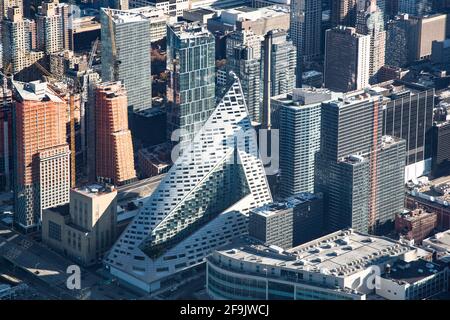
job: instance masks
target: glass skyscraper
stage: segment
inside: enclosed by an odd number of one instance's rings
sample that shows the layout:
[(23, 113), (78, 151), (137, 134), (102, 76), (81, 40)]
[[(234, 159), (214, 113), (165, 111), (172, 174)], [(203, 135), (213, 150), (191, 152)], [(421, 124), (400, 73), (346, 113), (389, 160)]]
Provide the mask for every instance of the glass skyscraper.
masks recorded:
[(102, 57), (102, 81), (121, 81), (125, 86), (128, 96), (128, 106), (130, 111), (138, 111), (150, 108), (152, 101), (152, 96), (151, 57), (150, 19), (140, 13), (138, 9), (124, 11), (102, 8), (100, 17), (101, 21)]
[(213, 35), (207, 30), (205, 26), (198, 23), (188, 23), (182, 22), (168, 26), (167, 35), (167, 68), (170, 73), (170, 80), (167, 88), (168, 110), (168, 121), (169, 139), (174, 130), (180, 129), (179, 142), (182, 150), (201, 128), (211, 114), (215, 107), (215, 40)]

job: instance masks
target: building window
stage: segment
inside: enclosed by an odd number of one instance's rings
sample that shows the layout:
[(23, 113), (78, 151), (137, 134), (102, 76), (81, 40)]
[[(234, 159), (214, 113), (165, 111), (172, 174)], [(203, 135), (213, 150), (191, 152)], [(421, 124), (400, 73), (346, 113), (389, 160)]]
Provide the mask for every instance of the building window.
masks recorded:
[(51, 221), (49, 221), (48, 228), (48, 237), (54, 240), (61, 241), (61, 226), (58, 224)]

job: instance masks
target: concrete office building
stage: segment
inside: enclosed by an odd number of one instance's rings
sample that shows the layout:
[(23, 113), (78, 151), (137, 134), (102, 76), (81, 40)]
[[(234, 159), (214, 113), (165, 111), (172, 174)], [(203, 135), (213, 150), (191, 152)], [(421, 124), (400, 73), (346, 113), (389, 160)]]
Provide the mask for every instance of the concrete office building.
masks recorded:
[(177, 160), (152, 195), (146, 202), (111, 250), (105, 261), (112, 275), (127, 283), (147, 292), (158, 290), (164, 282), (175, 275), (202, 264), (205, 258), (213, 249), (237, 236), (248, 233), (247, 217), (250, 210), (271, 202), (272, 199), (262, 163), (258, 156), (256, 139), (245, 105), (243, 92), (237, 77), (200, 131), (198, 131), (191, 143)]
[(433, 63), (440, 64), (449, 64), (450, 58), (450, 39), (447, 39), (443, 41), (433, 41), (432, 46), (432, 51), (431, 60)]
[(128, 10), (117, 10), (102, 8), (100, 13), (101, 27), (102, 65), (102, 80), (107, 82), (112, 81), (121, 81), (125, 86), (128, 96), (128, 105), (129, 111), (140, 111), (151, 107), (152, 97), (151, 56), (150, 52), (151, 46), (151, 23), (150, 19), (138, 11)]
[(249, 221), (249, 235), (254, 238), (268, 245), (272, 245), (287, 249), (314, 239), (325, 234), (324, 226), (323, 195), (310, 193), (299, 193), (286, 199), (271, 203), (255, 209), (250, 212)]
[(324, 81), (325, 87), (331, 90), (339, 92), (345, 92), (362, 89), (368, 86), (370, 77), (370, 43), (371, 39), (370, 35), (361, 35), (357, 33), (355, 28), (343, 27), (337, 27), (326, 31), (325, 50)]
[(261, 48), (262, 37), (250, 31), (245, 30), (241, 31), (235, 31), (228, 36), (226, 42), (227, 72), (233, 72), (240, 78), (245, 97), (245, 101), (252, 121), (260, 124), (262, 115), (261, 105), (262, 95), (261, 97), (262, 90), (261, 75), (262, 71)]
[[(167, 113), (168, 134), (174, 143), (179, 143), (180, 151), (183, 151), (196, 134), (200, 130), (215, 108), (215, 39), (203, 24), (181, 22), (167, 27), (167, 66), (170, 76), (169, 83), (167, 87), (167, 98), (168, 102)], [(174, 130), (179, 130), (179, 134)]]
[(287, 204), (293, 207), (293, 245), (295, 246), (312, 240), (325, 235), (324, 222), (323, 194), (319, 193), (314, 194), (310, 193), (300, 193), (286, 199)]
[(70, 174), (70, 151), (66, 141), (66, 130), (67, 112), (66, 103), (47, 87), (47, 83), (34, 82), (28, 83), (14, 82), (14, 97), (17, 103), (13, 111), (14, 123), (14, 144), (22, 146), (16, 149), (14, 157), (15, 201), (15, 209), (14, 222), (17, 226), (25, 231), (31, 230), (40, 224), (42, 210), (69, 202)]
[(383, 127), (382, 131), (383, 135), (388, 135), (404, 139), (406, 142), (406, 149), (407, 153), (405, 165), (405, 182), (418, 177), (428, 174), (431, 170), (432, 154), (431, 150), (432, 142), (430, 132), (433, 122), (433, 110), (435, 103), (434, 92), (435, 90), (413, 84), (409, 84), (404, 82), (396, 83), (395, 81), (386, 83), (383, 87), (373, 87), (375, 94), (382, 93), (385, 97), (383, 100)]
[(338, 100), (322, 104), (321, 147), (316, 159), (315, 192), (324, 192), (328, 227), (331, 231), (350, 226), (361, 232), (381, 233), (394, 219), (396, 214), (402, 211), (403, 207), (404, 160), (406, 156), (405, 141), (386, 136), (382, 138), (382, 108), (380, 95), (370, 95), (363, 91), (358, 91), (347, 95)]
[[(376, 291), (375, 286), (368, 287), (375, 268), (381, 271), (381, 277), (385, 277), (387, 267), (391, 266), (398, 262), (413, 263), (423, 258), (429, 259), (430, 252), (388, 238), (371, 236), (350, 229), (335, 232), (287, 250), (267, 246), (249, 238), (238, 238), (232, 243), (215, 250), (207, 259), (207, 276), (206, 289), (211, 298), (215, 299), (286, 300), (357, 300), (380, 299), (376, 295), (388, 296), (383, 293)], [(443, 288), (446, 283), (439, 273), (439, 288)]]
[(320, 57), (321, 51), (320, 39), (321, 35), (322, 9), (322, 0), (291, 0), (291, 19), (290, 34), (293, 42), (297, 49), (297, 86), (300, 86), (301, 74), (304, 70), (304, 64)]
[(100, 84), (96, 88), (96, 100), (95, 116), (96, 132), (95, 136), (96, 142), (95, 146), (96, 152), (96, 179), (117, 185), (122, 185), (136, 180), (131, 132), (128, 127), (127, 104), (127, 93), (121, 82), (109, 82)]
[(432, 174), (434, 177), (445, 176), (450, 174), (450, 121), (443, 122), (439, 122), (434, 124), (431, 130), (432, 142)]
[(10, 72), (14, 74), (18, 73), (44, 57), (44, 52), (40, 51), (34, 51), (32, 44), (32, 30), (33, 22), (23, 18), (20, 7), (12, 7), (8, 9), (8, 15), (2, 20), (2, 63), (4, 68), (10, 67)]
[(281, 178), (280, 192), (281, 196), (286, 197), (302, 192), (314, 192), (315, 153), (319, 151), (320, 147), (321, 111), (321, 103), (330, 100), (336, 99), (339, 95), (325, 89), (309, 89), (295, 88), (292, 94), (287, 94), (276, 96), (272, 98), (272, 107), (279, 115), (280, 145), (280, 166)]
[[(403, 192), (405, 177), (405, 159), (407, 154), (406, 149), (406, 142), (405, 140), (389, 136), (383, 136), (381, 145), (379, 147), (380, 149), (370, 155), (372, 167), (371, 196), (371, 212), (369, 216), (369, 230), (374, 233), (379, 234), (386, 234), (394, 229), (395, 216), (403, 210), (405, 197)], [(373, 172), (376, 164), (376, 173)]]
[(69, 257), (78, 263), (87, 266), (99, 263), (105, 254), (110, 248), (116, 239), (117, 211), (117, 191), (111, 186), (93, 184), (70, 190), (70, 204), (48, 209), (43, 211), (42, 232), (42, 240), (44, 244), (57, 251)]
[(290, 207), (282, 203), (270, 203), (250, 211), (249, 218), (249, 235), (268, 245), (273, 245), (285, 249), (290, 249), (293, 245), (293, 208)]

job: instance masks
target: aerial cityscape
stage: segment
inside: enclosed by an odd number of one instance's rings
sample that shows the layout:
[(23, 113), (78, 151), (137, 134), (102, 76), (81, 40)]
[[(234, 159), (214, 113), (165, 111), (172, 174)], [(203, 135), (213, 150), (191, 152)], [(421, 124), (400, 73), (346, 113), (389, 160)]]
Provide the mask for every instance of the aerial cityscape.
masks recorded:
[[(219, 314), (268, 317), (271, 300), (450, 300), (450, 0), (0, 0), (0, 300), (158, 300), (196, 301), (173, 310), (179, 315), (212, 317)], [(211, 302), (234, 300), (237, 304), (209, 308)]]

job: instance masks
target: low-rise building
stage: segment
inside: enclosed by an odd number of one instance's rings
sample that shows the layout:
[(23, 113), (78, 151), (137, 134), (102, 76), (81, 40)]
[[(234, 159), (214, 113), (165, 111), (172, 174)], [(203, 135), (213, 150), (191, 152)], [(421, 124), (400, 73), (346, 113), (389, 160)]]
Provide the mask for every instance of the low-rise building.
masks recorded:
[(442, 232), (438, 233), (433, 236), (423, 240), (422, 245), (424, 248), (435, 251), (438, 257), (443, 257), (447, 256), (450, 257), (450, 230), (449, 230)]
[(376, 289), (376, 294), (388, 300), (421, 300), (430, 298), (433, 296), (448, 290), (448, 280), (449, 268), (444, 262), (431, 262), (420, 259), (415, 261), (407, 262), (401, 260), (386, 268), (386, 272), (379, 280), (379, 285)]
[(422, 240), (430, 236), (433, 231), (437, 226), (437, 214), (420, 209), (405, 212), (397, 215), (395, 219), (395, 226), (396, 232), (403, 236), (409, 240), (414, 240), (414, 243), (419, 244), (423, 241)]
[(168, 172), (171, 166), (170, 149), (170, 145), (166, 143), (155, 146), (138, 150), (138, 165), (141, 175), (145, 177), (150, 177), (162, 174)]
[(91, 265), (97, 263), (102, 259), (105, 252), (109, 250), (116, 238), (117, 212), (117, 192), (114, 187), (94, 184), (82, 188), (72, 189), (70, 195), (70, 204), (45, 210), (43, 213), (42, 230), (42, 241), (47, 245), (56, 251), (60, 252), (83, 265)]
[(376, 280), (386, 273), (386, 268), (399, 261), (409, 262), (424, 258), (429, 261), (431, 253), (404, 242), (399, 242), (385, 237), (371, 236), (349, 229), (341, 230), (288, 250), (283, 250), (277, 247), (265, 245), (251, 238), (236, 238), (234, 242), (216, 250), (207, 259), (207, 280), (206, 288), (209, 295), (215, 299), (246, 299), (323, 300), (365, 300), (376, 294)]

